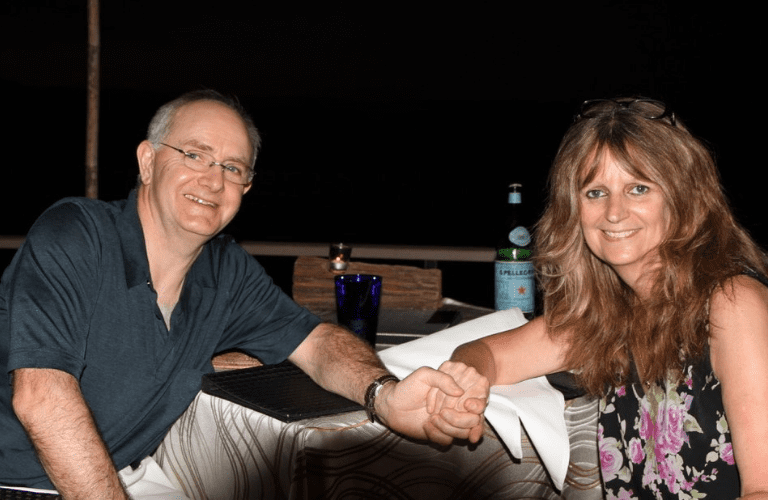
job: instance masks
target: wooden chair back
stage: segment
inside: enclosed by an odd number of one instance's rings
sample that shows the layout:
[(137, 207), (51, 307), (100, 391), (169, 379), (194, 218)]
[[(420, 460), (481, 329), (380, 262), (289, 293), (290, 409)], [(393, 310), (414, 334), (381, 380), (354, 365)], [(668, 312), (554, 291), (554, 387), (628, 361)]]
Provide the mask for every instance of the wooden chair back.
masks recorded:
[(299, 256), (295, 262), (292, 286), (293, 299), (299, 304), (313, 311), (335, 309), (335, 288), (334, 279), (339, 274), (374, 274), (382, 277), (382, 288), (381, 307), (401, 309), (415, 309), (424, 310), (441, 308), (442, 302), (442, 272), (438, 269), (422, 269), (414, 266), (375, 264), (353, 261), (343, 273), (333, 272), (329, 269), (329, 263), (327, 258)]

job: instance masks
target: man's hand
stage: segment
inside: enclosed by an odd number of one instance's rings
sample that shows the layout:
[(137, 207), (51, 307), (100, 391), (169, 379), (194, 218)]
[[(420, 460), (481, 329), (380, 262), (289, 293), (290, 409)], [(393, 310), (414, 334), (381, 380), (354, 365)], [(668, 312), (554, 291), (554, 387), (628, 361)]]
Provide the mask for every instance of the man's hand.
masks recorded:
[[(427, 406), (427, 411), (433, 415), (432, 424), (439, 428), (451, 426), (466, 413), (482, 415), (488, 403), (490, 384), (487, 378), (482, 375), (475, 369), (460, 362), (446, 361), (439, 368), (440, 372), (449, 374), (465, 392), (461, 396), (455, 396), (433, 388), (428, 395)], [(470, 429), (468, 439), (473, 443), (479, 441), (483, 433), (484, 419), (480, 418), (479, 424)]]
[[(446, 411), (446, 415), (432, 416), (428, 410), (427, 401), (431, 390), (458, 400), (466, 393), (450, 375), (423, 366), (397, 384), (390, 383), (383, 386), (375, 402), (376, 412), (387, 426), (398, 432), (417, 439), (426, 439), (442, 445), (450, 445), (454, 438), (468, 439), (472, 442), (477, 442), (482, 434), (482, 411)], [(468, 406), (478, 409), (478, 405), (471, 402)], [(477, 433), (478, 426), (481, 431)]]
[[(375, 409), (382, 422), (397, 432), (417, 439), (430, 440), (440, 444), (450, 444), (454, 438), (465, 439), (475, 442), (482, 436), (483, 416), (488, 390), (488, 381), (472, 370), (467, 369), (463, 362), (444, 366), (451, 374), (424, 367), (420, 368), (399, 383), (385, 383), (375, 400)], [(362, 404), (368, 383), (388, 372), (372, 348), (348, 331), (335, 325), (321, 324), (305, 339), (289, 357), (291, 361), (308, 374), (317, 383), (324, 388)], [(439, 414), (430, 414), (427, 403), (431, 392), (433, 401), (439, 400), (440, 404), (432, 404), (439, 410), (446, 406)], [(461, 412), (453, 409), (459, 400), (462, 405)], [(469, 389), (468, 397), (462, 398), (465, 393), (464, 387)]]

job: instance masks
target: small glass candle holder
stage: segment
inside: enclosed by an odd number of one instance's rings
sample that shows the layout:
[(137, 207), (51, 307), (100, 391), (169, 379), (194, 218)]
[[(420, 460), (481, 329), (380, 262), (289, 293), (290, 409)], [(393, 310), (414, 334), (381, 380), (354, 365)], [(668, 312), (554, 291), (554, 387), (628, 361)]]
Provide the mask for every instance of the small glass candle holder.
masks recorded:
[(351, 246), (341, 243), (335, 243), (330, 245), (329, 256), (329, 266), (331, 271), (343, 271), (347, 269), (350, 260), (352, 248)]

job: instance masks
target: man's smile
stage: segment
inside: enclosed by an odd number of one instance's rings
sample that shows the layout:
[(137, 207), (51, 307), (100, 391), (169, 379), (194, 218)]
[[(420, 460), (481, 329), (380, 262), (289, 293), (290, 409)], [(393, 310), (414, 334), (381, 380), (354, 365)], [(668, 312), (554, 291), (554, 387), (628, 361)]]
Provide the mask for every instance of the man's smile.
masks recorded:
[(199, 204), (214, 207), (215, 209), (216, 205), (211, 202), (201, 199), (189, 194), (185, 194), (184, 196), (188, 199)]

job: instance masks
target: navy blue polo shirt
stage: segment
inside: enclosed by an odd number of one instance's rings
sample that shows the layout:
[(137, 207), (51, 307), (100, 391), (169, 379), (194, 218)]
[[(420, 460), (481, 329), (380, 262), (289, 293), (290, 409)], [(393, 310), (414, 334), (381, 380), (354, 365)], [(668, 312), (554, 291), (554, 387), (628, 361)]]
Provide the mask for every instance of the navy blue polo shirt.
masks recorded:
[(202, 374), (212, 371), (211, 356), (221, 351), (238, 347), (268, 363), (282, 362), (321, 321), (291, 300), (275, 285), (256, 261), (228, 237), (218, 236), (208, 243), (188, 273), (168, 331), (156, 302), (157, 296), (151, 285), (144, 239), (137, 212), (136, 192), (126, 200), (111, 203), (79, 198), (64, 199), (47, 210), (35, 224), (0, 281), (0, 372), (9, 377), (0, 387), (0, 484), (52, 488), (11, 406), (10, 372), (20, 367), (56, 368), (76, 377), (118, 470), (153, 452), (172, 424), (186, 409), (200, 389)]

